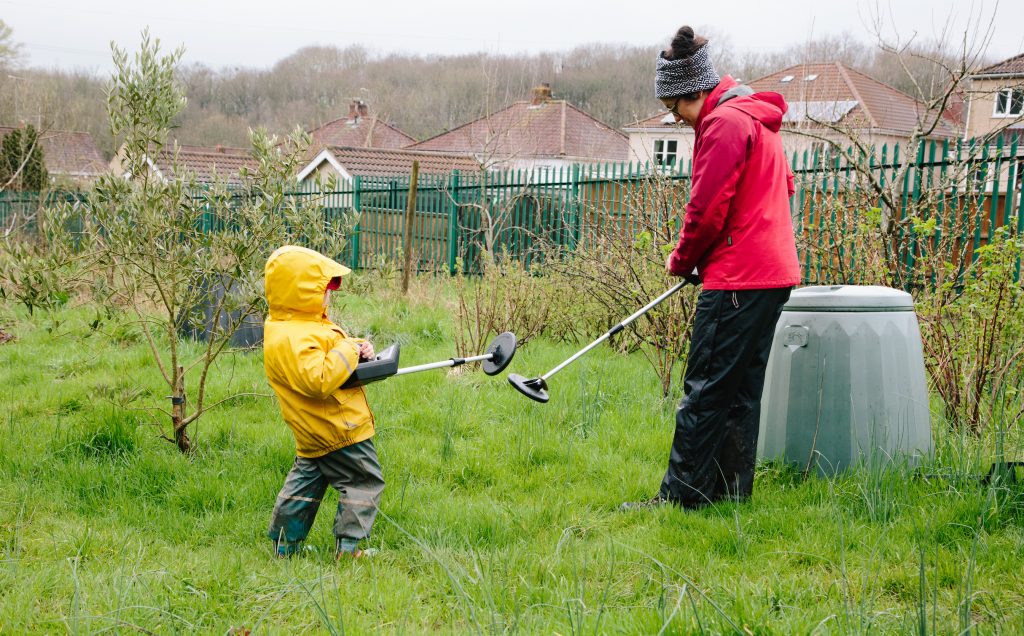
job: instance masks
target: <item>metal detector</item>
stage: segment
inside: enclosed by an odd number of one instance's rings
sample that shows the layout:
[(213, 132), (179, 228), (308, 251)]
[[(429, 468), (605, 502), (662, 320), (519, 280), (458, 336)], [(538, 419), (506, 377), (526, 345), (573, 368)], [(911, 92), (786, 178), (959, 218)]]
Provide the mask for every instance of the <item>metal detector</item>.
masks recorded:
[(613, 327), (607, 332), (560, 364), (542, 376), (532, 379), (528, 379), (518, 374), (510, 374), (507, 379), (519, 392), (533, 400), (544, 404), (549, 400), (547, 380), (595, 347), (609, 338), (625, 329), (629, 324), (655, 307), (687, 285), (689, 281), (684, 279), (661, 295), (627, 318)]
[(360, 362), (341, 388), (351, 388), (361, 386), (397, 375), (405, 375), (440, 368), (453, 367), (472, 362), (483, 362), (482, 369), (488, 375), (496, 375), (505, 369), (512, 359), (516, 350), (517, 344), (515, 335), (510, 332), (505, 332), (495, 337), (482, 355), (463, 358), (452, 358), (442, 361), (402, 368), (398, 367), (400, 352), (400, 345), (396, 343), (382, 351), (372, 360)]

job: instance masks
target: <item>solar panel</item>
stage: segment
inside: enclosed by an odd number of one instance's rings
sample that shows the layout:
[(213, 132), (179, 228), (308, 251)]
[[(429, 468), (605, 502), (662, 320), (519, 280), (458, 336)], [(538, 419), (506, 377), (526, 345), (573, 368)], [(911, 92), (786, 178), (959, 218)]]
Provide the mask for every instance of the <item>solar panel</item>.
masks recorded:
[(859, 102), (848, 100), (834, 100), (827, 101), (791, 102), (787, 111), (783, 117), (783, 121), (789, 123), (795, 123), (807, 121), (813, 121), (829, 123), (836, 123), (852, 110)]

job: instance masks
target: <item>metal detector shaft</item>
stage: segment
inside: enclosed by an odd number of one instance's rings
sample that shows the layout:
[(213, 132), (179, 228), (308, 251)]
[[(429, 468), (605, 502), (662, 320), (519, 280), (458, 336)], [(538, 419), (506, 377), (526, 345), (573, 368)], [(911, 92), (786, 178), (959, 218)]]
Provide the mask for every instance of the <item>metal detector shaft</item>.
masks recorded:
[(439, 368), (459, 366), (466, 363), (489, 360), (493, 360), (494, 354), (486, 354), (463, 358), (452, 358), (447, 360), (397, 369), (396, 375), (404, 375)]
[(625, 327), (680, 290), (688, 284), (688, 280), (683, 280), (613, 327), (607, 332), (566, 360), (539, 378), (545, 381), (601, 343), (625, 329)]

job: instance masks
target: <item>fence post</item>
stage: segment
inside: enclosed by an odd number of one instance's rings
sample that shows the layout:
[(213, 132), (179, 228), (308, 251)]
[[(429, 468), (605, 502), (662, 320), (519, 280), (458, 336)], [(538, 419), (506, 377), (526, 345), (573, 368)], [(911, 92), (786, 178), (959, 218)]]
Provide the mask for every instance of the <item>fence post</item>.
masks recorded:
[(448, 264), (450, 276), (456, 274), (457, 246), (458, 202), (459, 172), (457, 169), (452, 171), (450, 178), (449, 212), (448, 219)]
[(582, 207), (580, 199), (580, 166), (577, 162), (572, 165), (571, 179), (570, 202), (572, 213), (570, 219), (570, 241), (569, 250), (574, 252), (578, 245), (582, 231)]
[(416, 208), (417, 186), (419, 167), (419, 161), (413, 160), (409, 184), (404, 228), (403, 253), (403, 262), (402, 293), (407, 295), (412, 265), (413, 245), (413, 230)]
[[(354, 270), (360, 267), (360, 256), (359, 252), (360, 240), (360, 220), (357, 216), (356, 224), (352, 227), (351, 246), (351, 268)], [(352, 206), (355, 214), (361, 215), (361, 176), (357, 175), (352, 178)]]

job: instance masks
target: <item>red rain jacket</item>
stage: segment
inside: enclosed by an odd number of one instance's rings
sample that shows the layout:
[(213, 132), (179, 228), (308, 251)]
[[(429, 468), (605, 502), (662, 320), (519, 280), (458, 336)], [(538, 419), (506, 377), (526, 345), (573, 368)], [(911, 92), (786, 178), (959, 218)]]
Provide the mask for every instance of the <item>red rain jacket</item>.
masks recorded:
[(783, 152), (779, 131), (787, 106), (781, 94), (769, 92), (737, 97), (718, 103), (724, 93), (738, 84), (726, 75), (708, 97), (696, 123), (691, 192), (679, 241), (670, 258), (670, 271), (676, 275), (687, 275), (697, 268), (705, 290), (763, 289), (794, 286), (801, 280), (788, 199), (794, 192), (793, 177)]

